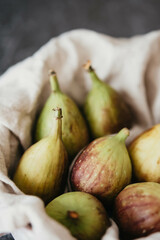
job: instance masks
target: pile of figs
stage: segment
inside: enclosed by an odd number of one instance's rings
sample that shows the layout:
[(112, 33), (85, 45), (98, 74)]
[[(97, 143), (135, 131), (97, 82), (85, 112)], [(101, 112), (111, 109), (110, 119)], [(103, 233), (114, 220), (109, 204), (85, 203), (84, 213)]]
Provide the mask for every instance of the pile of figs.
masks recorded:
[(160, 149), (159, 145), (160, 139), (160, 124), (156, 125), (137, 136), (130, 144), (126, 144), (126, 140), (130, 133), (130, 129), (134, 123), (134, 118), (131, 108), (124, 100), (120, 93), (104, 82), (100, 80), (92, 66), (89, 60), (83, 67), (90, 75), (92, 82), (92, 87), (90, 91), (87, 95), (83, 106), (79, 107), (71, 98), (61, 91), (56, 72), (50, 71), (49, 76), (51, 92), (40, 113), (37, 117), (35, 130), (33, 138), (34, 144), (27, 149), (22, 156), (13, 177), (15, 184), (26, 194), (35, 195), (39, 197), (43, 200), (46, 207), (46, 213), (52, 218), (69, 229), (71, 233), (76, 239), (83, 240), (100, 240), (107, 230), (111, 225), (110, 219), (114, 219), (119, 228), (119, 239), (131, 239), (149, 235), (160, 230)]

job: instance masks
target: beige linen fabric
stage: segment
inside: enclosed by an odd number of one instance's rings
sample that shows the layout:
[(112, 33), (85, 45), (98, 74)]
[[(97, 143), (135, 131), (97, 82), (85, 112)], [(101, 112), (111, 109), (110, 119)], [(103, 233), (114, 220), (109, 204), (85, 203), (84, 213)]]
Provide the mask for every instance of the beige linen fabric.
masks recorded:
[[(87, 73), (83, 70), (82, 66), (89, 58), (101, 79), (107, 82), (117, 90), (127, 102), (134, 113), (134, 124), (127, 142), (129, 142), (139, 133), (155, 124), (160, 122), (160, 31), (155, 31), (142, 36), (138, 36), (127, 39), (118, 39), (114, 38), (88, 30), (81, 29), (68, 32), (52, 39), (32, 56), (10, 68), (0, 77), (0, 233), (12, 232), (16, 240), (52, 240), (69, 240), (74, 239), (70, 234), (68, 230), (56, 222), (52, 220), (45, 214), (43, 202), (39, 198), (25, 195), (18, 189), (8, 176), (12, 176), (17, 164), (22, 151), (28, 148), (32, 142), (32, 129), (35, 118), (50, 93), (50, 89), (48, 79), (48, 69), (54, 69), (57, 73), (61, 89), (67, 94), (71, 96), (78, 104), (83, 104), (84, 99), (91, 86), (91, 82)], [(118, 239), (118, 229), (113, 221), (112, 227), (106, 233), (102, 240), (114, 240)], [(160, 239), (160, 234), (157, 233), (144, 239)]]

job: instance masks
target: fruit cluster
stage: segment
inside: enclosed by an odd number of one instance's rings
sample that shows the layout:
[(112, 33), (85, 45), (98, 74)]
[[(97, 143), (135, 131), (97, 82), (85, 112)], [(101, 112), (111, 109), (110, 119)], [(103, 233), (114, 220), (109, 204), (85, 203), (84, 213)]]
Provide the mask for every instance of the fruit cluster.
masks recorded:
[[(52, 92), (46, 102), (40, 114), (36, 123), (36, 130), (34, 136), (35, 143), (26, 150), (21, 158), (14, 175), (13, 180), (20, 189), (26, 194), (35, 195), (41, 198), (46, 205), (46, 211), (48, 215), (68, 228), (73, 236), (80, 240), (99, 240), (110, 225), (109, 217), (112, 217), (118, 225), (120, 230), (120, 237), (128, 239), (135, 237), (141, 237), (160, 230), (160, 156), (159, 140), (160, 132), (160, 125), (156, 125), (151, 129), (143, 133), (134, 140), (127, 149), (125, 141), (129, 134), (129, 129), (132, 125), (132, 115), (130, 109), (118, 92), (110, 86), (99, 79), (89, 61), (84, 67), (90, 75), (92, 80), (92, 88), (88, 94), (81, 112), (74, 101), (68, 96), (61, 92), (56, 73), (53, 71), (50, 72), (50, 83)], [(70, 192), (64, 193), (67, 183), (67, 178)]]

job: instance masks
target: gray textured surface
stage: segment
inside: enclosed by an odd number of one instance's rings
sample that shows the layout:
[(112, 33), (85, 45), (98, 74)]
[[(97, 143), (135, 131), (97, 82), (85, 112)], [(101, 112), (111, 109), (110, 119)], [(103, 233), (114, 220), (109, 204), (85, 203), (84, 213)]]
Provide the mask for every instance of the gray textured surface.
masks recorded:
[(0, 237), (0, 240), (14, 240), (14, 239), (11, 234), (7, 234), (9, 235), (6, 235), (2, 237)]
[(118, 37), (126, 37), (138, 34), (142, 34), (152, 30), (160, 29), (160, 0), (87, 0), (18, 0), (0, 0), (0, 74), (2, 74), (8, 67), (32, 54), (51, 38), (58, 35), (63, 32), (73, 29), (80, 28), (85, 28), (112, 35)]
[[(32, 54), (51, 38), (71, 29), (84, 28), (90, 29), (117, 37), (127, 37), (148, 32), (154, 30), (160, 29), (160, 0), (87, 0), (19, 0), (0, 0), (0, 75), (10, 66)], [(3, 240), (12, 239), (10, 235), (0, 238)]]

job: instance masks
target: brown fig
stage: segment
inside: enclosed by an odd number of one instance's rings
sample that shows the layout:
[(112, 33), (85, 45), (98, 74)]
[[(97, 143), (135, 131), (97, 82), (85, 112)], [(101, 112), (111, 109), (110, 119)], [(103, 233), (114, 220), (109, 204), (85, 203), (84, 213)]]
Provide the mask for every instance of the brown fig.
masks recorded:
[(118, 195), (115, 200), (115, 214), (118, 225), (124, 236), (128, 236), (129, 239), (146, 236), (150, 234), (155, 232), (160, 231), (160, 184), (152, 182), (145, 182), (139, 183), (131, 184), (124, 188)]

